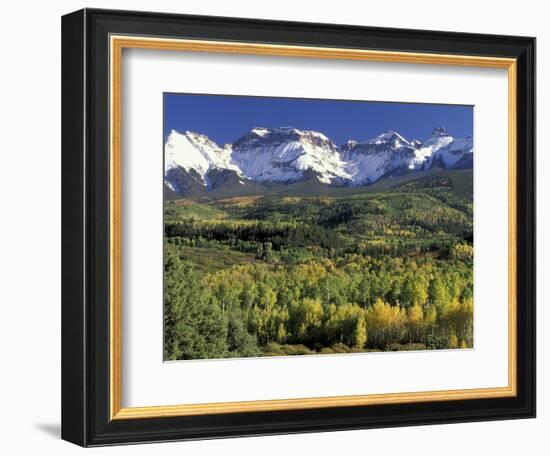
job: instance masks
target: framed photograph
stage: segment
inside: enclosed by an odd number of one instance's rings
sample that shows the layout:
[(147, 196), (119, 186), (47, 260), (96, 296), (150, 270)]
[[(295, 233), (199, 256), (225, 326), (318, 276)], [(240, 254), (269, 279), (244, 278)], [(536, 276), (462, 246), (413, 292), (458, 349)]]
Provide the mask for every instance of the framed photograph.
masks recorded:
[(62, 22), (62, 227), (62, 438), (85, 446), (535, 417), (535, 38), (86, 9), (64, 16)]

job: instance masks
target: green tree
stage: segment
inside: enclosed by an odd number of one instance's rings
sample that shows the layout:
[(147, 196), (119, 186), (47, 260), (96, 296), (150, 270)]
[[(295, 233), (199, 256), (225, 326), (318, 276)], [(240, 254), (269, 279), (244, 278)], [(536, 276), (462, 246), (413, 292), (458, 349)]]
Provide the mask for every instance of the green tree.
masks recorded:
[(422, 335), (424, 328), (424, 314), (421, 306), (417, 304), (407, 309), (407, 323), (409, 335), (409, 342), (422, 342)]
[(241, 312), (233, 313), (228, 316), (228, 323), (227, 342), (229, 354), (230, 356), (239, 357), (244, 357), (259, 356), (261, 352), (258, 347), (257, 342), (255, 337), (247, 332), (244, 322), (244, 318)]
[(356, 348), (360, 349), (364, 348), (364, 346), (367, 340), (367, 332), (366, 321), (365, 317), (362, 313), (357, 319), (353, 333), (352, 346)]
[(308, 344), (312, 342), (317, 334), (322, 324), (324, 312), (321, 302), (318, 298), (304, 298), (303, 300), (296, 302), (290, 310), (290, 325), (292, 329), (292, 333), (297, 342)]
[(438, 275), (437, 277), (431, 280), (429, 285), (428, 292), (428, 298), (431, 304), (435, 306), (439, 313), (441, 314), (445, 313), (450, 301), (450, 296), (448, 291), (444, 283)]
[(221, 310), (207, 299), (205, 290), (197, 278), (192, 264), (180, 260), (175, 254), (168, 250), (165, 256), (164, 318), (165, 324), (165, 348), (164, 355), (166, 360), (215, 358), (224, 357), (227, 353), (227, 326)]

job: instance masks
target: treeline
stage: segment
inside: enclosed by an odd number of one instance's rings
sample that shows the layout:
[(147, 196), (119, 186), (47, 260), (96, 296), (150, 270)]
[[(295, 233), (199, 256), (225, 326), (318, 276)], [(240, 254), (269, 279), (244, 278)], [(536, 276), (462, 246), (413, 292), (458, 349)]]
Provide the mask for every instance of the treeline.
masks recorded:
[[(276, 259), (293, 262), (292, 257), (307, 258), (309, 253), (299, 250), (306, 248), (309, 252), (321, 257), (334, 258), (353, 253), (365, 256), (400, 256), (438, 251), (441, 257), (449, 257), (452, 246), (456, 244), (457, 237), (441, 233), (437, 236), (417, 238), (414, 234), (399, 226), (393, 226), (384, 230), (384, 236), (374, 237), (376, 231), (372, 225), (376, 223), (377, 217), (348, 225), (340, 231), (313, 224), (265, 221), (206, 221), (189, 218), (165, 224), (165, 236), (168, 241), (176, 245), (183, 245), (193, 247), (212, 247), (216, 248), (227, 246), (238, 251), (256, 254), (258, 258), (268, 261)], [(373, 241), (362, 241), (357, 239), (359, 232), (364, 236), (373, 235)], [(472, 241), (471, 232), (466, 230), (463, 234), (468, 241)]]
[[(259, 250), (280, 252), (289, 249), (314, 247), (329, 251), (331, 257), (354, 253), (375, 256), (389, 255), (396, 256), (437, 251), (447, 254), (451, 245), (459, 239), (472, 243), (472, 220), (469, 214), (442, 204), (436, 198), (425, 195), (388, 194), (377, 198), (342, 200), (334, 199), (290, 199), (266, 197), (251, 206), (225, 203), (218, 203), (214, 206), (194, 205), (178, 208), (180, 215), (176, 216), (175, 205), (168, 206), (167, 213), (171, 214), (165, 225), (165, 236), (173, 242), (191, 246), (209, 243), (216, 246), (225, 245), (240, 251), (252, 253)], [(220, 218), (210, 219), (211, 212), (217, 214)]]
[(381, 239), (375, 242), (362, 242), (350, 243), (344, 247), (308, 245), (304, 247), (296, 246), (289, 243), (279, 244), (276, 249), (271, 242), (263, 242), (243, 240), (228, 233), (225, 238), (213, 240), (200, 236), (194, 237), (182, 236), (171, 236), (166, 238), (168, 243), (178, 247), (182, 246), (215, 249), (230, 249), (255, 255), (256, 259), (260, 259), (269, 262), (282, 262), (290, 264), (296, 264), (314, 258), (328, 258), (333, 259), (350, 254), (354, 254), (378, 258), (384, 256), (399, 257), (409, 255), (418, 255), (433, 252), (440, 258), (446, 259), (456, 257), (456, 251), (457, 246), (464, 250), (463, 256), (465, 259), (473, 257), (473, 249), (470, 243), (457, 243), (454, 239), (402, 240)]
[(335, 259), (319, 258), (296, 265), (266, 263), (236, 266), (199, 277), (193, 263), (180, 259), (174, 246), (167, 244), (165, 260), (165, 359), (190, 359), (258, 356), (269, 351), (273, 344), (303, 346), (304, 350), (327, 353), (331, 348), (344, 346), (358, 351), (401, 349), (407, 347), (422, 349), (473, 347), (473, 286), (471, 246), (459, 243), (451, 251), (451, 260), (441, 261), (427, 255), (417, 258), (366, 257), (352, 254)]
[(301, 221), (306, 224), (314, 224), (330, 230), (341, 229), (348, 231), (350, 227), (360, 226), (372, 234), (386, 234), (387, 230), (406, 229), (418, 235), (436, 234), (442, 232), (461, 237), (472, 230), (472, 214), (471, 205), (468, 201), (449, 192), (438, 190), (432, 193), (416, 194), (389, 193), (382, 195), (335, 199), (319, 198), (288, 199), (272, 197), (264, 197), (252, 209), (225, 205), (220, 206), (234, 218), (278, 222), (282, 221), (291, 222)]
[(202, 239), (235, 244), (239, 241), (259, 243), (263, 245), (269, 243), (273, 249), (279, 250), (284, 247), (302, 247), (314, 245), (324, 248), (333, 248), (346, 246), (341, 237), (336, 232), (317, 225), (291, 224), (270, 222), (244, 223), (231, 222), (199, 223), (191, 219), (175, 223), (169, 223), (165, 225), (165, 234), (167, 238), (177, 237), (197, 240)]

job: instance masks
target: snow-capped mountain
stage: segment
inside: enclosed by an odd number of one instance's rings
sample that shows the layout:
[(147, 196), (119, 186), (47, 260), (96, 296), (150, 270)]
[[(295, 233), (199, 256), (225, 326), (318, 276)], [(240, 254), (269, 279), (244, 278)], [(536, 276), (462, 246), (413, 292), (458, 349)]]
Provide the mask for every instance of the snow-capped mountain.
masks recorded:
[(231, 164), (231, 150), (229, 146), (223, 149), (205, 135), (200, 134), (188, 131), (182, 134), (172, 129), (165, 146), (165, 172), (175, 167), (181, 167), (187, 171), (194, 170), (204, 179), (209, 170), (213, 168), (229, 169), (234, 171), (239, 172), (239, 168)]
[(204, 135), (188, 131), (182, 133), (172, 130), (165, 144), (165, 183), (172, 190), (181, 194), (189, 193), (191, 189), (201, 185), (205, 187), (211, 187), (211, 172), (215, 171), (217, 176), (222, 169), (238, 176), (242, 174), (237, 166), (231, 163), (231, 150), (229, 146), (222, 149), (214, 142)]
[(436, 150), (432, 157), (433, 163), (439, 162), (446, 168), (471, 168), (473, 165), (473, 138), (469, 136), (467, 137), (454, 139), (444, 146)]
[(258, 127), (253, 129), (233, 143), (221, 147), (205, 135), (187, 131), (183, 133), (172, 130), (165, 144), (165, 183), (171, 190), (183, 195), (207, 191), (223, 185), (235, 185), (246, 186), (270, 182), (289, 183), (314, 178), (321, 184), (347, 186), (367, 185), (380, 179), (414, 171), (426, 171), (436, 165), (445, 168), (471, 168), (473, 163), (473, 137), (452, 138), (443, 127), (436, 128), (426, 141), (408, 140), (394, 130), (388, 130), (373, 138), (363, 142), (351, 140), (339, 147), (321, 132), (301, 130), (291, 127), (269, 128)]
[(413, 145), (398, 133), (392, 130), (388, 130), (362, 144), (355, 141), (348, 141), (341, 149), (342, 158), (345, 163), (345, 168), (350, 176), (353, 185), (362, 185), (374, 182), (384, 176), (388, 176), (392, 174), (405, 172), (410, 169), (416, 169), (417, 163), (416, 149)]
[(328, 184), (351, 179), (345, 170), (345, 165), (341, 159), (338, 149), (331, 140), (321, 133), (312, 131), (304, 131), (289, 127), (276, 128), (278, 129), (256, 128), (232, 144), (232, 163), (239, 167), (243, 175), (254, 181), (292, 182), (303, 179), (304, 173), (309, 170), (315, 174), (320, 182)]

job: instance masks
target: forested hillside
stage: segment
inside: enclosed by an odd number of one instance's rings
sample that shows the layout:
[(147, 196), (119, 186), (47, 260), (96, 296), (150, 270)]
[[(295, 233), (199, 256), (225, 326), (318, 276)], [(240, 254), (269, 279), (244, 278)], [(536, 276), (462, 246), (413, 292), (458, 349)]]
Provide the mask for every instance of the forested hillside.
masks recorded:
[(214, 195), (165, 201), (165, 360), (187, 359), (424, 349), (473, 347), (473, 198), (471, 170), (435, 171), (420, 176), (410, 175), (383, 180), (368, 187), (330, 188), (321, 194), (312, 192), (305, 183), (279, 191), (275, 188), (256, 195), (244, 196)]

